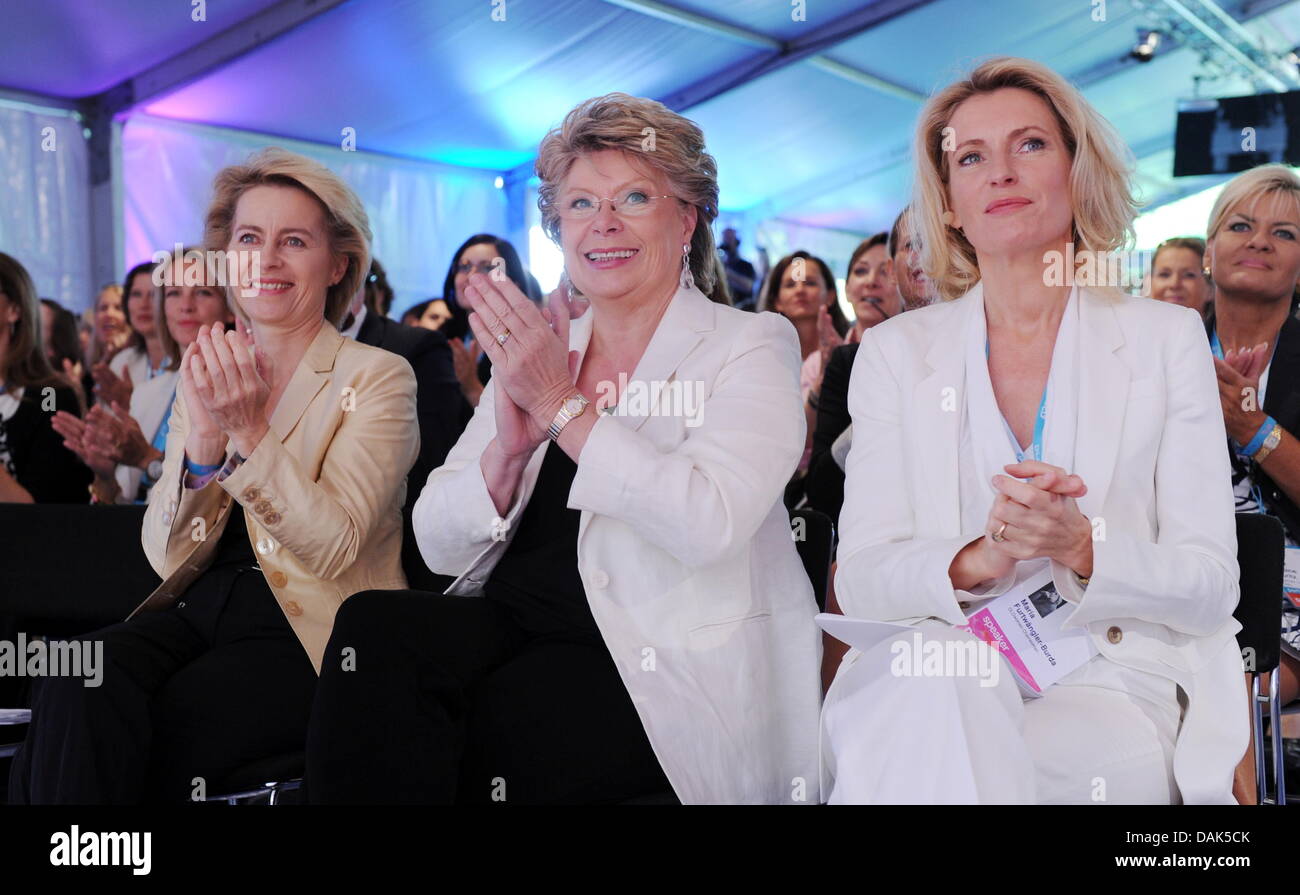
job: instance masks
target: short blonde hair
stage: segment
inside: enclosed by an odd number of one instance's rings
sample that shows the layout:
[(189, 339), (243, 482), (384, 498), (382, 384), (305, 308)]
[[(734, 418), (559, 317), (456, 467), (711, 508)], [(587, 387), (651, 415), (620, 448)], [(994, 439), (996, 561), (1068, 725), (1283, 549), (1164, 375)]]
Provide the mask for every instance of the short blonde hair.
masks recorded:
[(689, 254), (690, 269), (698, 290), (709, 295), (717, 273), (713, 260), (716, 253), (711, 225), (718, 213), (717, 163), (706, 150), (703, 133), (698, 125), (655, 101), (618, 92), (587, 100), (570, 111), (560, 126), (549, 132), (541, 143), (535, 169), (541, 181), (537, 203), (545, 231), (558, 244), (560, 240), (560, 216), (554, 201), (561, 184), (577, 157), (604, 150), (623, 150), (664, 174), (679, 198), (697, 209), (697, 219)]
[(944, 147), (945, 131), (958, 107), (969, 98), (1007, 88), (1025, 89), (1045, 101), (1052, 111), (1071, 157), (1070, 194), (1076, 251), (1110, 252), (1130, 242), (1137, 206), (1130, 183), (1131, 155), (1115, 130), (1063, 77), (1039, 63), (1017, 57), (996, 57), (977, 66), (966, 79), (955, 82), (931, 97), (921, 112), (914, 143), (915, 172), (912, 208), (914, 229), (921, 237), (922, 265), (943, 300), (957, 298), (973, 287), (980, 277), (975, 249), (960, 230), (947, 226), (949, 167)]
[(1300, 178), (1287, 166), (1280, 164), (1264, 164), (1246, 171), (1233, 178), (1218, 195), (1209, 216), (1206, 241), (1213, 240), (1231, 212), (1239, 205), (1246, 202), (1251, 203), (1272, 194), (1278, 193), (1289, 194), (1300, 212)]
[[(296, 187), (316, 199), (322, 207), (330, 250), (349, 259), (343, 279), (328, 289), (324, 316), (332, 325), (338, 326), (369, 271), (372, 235), (364, 206), (353, 190), (339, 177), (320, 163), (278, 147), (268, 147), (253, 155), (243, 164), (226, 167), (214, 179), (214, 196), (206, 214), (204, 242), (208, 250), (229, 250), (234, 215), (239, 198), (252, 187), (267, 185)], [(235, 288), (227, 287), (227, 301), (233, 313), (240, 313), (235, 298)]]

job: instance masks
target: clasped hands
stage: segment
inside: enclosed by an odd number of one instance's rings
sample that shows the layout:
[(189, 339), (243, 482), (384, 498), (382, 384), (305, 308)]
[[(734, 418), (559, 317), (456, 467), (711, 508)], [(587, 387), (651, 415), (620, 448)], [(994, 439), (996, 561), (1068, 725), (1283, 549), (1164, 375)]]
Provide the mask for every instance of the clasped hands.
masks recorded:
[(495, 419), (497, 444), (507, 458), (529, 457), (534, 449), (547, 439), (547, 430), (564, 399), (574, 394), (579, 353), (569, 350), (569, 324), (574, 314), (565, 287), (556, 288), (548, 298), (548, 307), (539, 309), (509, 279), (496, 280), (475, 272), (464, 290), (464, 299), (471, 309), (468, 319), (478, 345), (482, 346), (493, 364), (492, 375), (496, 385)]
[(1009, 573), (1018, 561), (1044, 557), (1058, 561), (1084, 578), (1091, 577), (1093, 561), (1091, 522), (1078, 510), (1076, 499), (1086, 494), (1087, 488), (1081, 477), (1040, 461), (1028, 460), (1003, 467), (1008, 475), (994, 475), (992, 483), (998, 494), (990, 511), (983, 538), (973, 544), (980, 564), (979, 581), (993, 580)]
[(208, 465), (223, 462), (226, 440), (231, 441), (242, 457), (250, 456), (270, 427), (267, 411), (271, 392), (272, 362), (240, 320), (235, 331), (226, 332), (220, 322), (200, 328), (197, 338), (185, 351), (179, 367), (189, 426), (186, 443), (186, 454), (193, 462)]
[[(1222, 359), (1215, 357), (1214, 361), (1227, 434), (1239, 445), (1249, 445), (1266, 418), (1259, 395), (1259, 380), (1271, 357), (1269, 343), (1261, 343), (1251, 348), (1228, 349)], [(1247, 400), (1248, 394), (1253, 396), (1253, 400)]]

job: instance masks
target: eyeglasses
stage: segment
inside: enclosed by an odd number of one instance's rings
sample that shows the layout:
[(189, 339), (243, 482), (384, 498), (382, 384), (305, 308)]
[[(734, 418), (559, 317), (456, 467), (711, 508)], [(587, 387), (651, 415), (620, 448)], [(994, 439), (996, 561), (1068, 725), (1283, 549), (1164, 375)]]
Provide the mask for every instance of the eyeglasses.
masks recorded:
[(467, 275), (471, 273), (476, 272), (485, 275), (491, 274), (498, 259), (486, 260), (475, 262), (462, 262), (455, 267), (456, 272)]
[(624, 192), (616, 198), (598, 197), (581, 194), (572, 196), (561, 205), (558, 212), (561, 218), (567, 220), (585, 220), (596, 216), (603, 202), (609, 202), (613, 212), (621, 217), (635, 217), (644, 215), (650, 212), (656, 200), (678, 198), (670, 195), (654, 196), (646, 195), (643, 190), (633, 189)]

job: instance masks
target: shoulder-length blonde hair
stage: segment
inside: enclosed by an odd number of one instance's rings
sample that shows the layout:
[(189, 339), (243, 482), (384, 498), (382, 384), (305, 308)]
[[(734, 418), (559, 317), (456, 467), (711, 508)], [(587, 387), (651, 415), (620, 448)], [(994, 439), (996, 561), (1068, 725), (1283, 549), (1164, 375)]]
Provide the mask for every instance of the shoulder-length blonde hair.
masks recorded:
[(544, 231), (558, 244), (560, 240), (560, 216), (554, 201), (561, 184), (577, 157), (603, 150), (623, 150), (666, 176), (676, 196), (697, 209), (697, 219), (690, 245), (689, 264), (697, 289), (709, 296), (716, 276), (713, 260), (716, 253), (711, 225), (718, 213), (719, 192), (715, 159), (706, 151), (703, 133), (698, 125), (656, 101), (617, 92), (586, 100), (568, 113), (561, 125), (548, 133), (541, 143), (535, 169), (541, 182), (537, 196)]
[[(296, 187), (316, 199), (322, 207), (330, 250), (337, 256), (345, 256), (349, 262), (341, 281), (328, 289), (324, 316), (332, 325), (338, 326), (369, 270), (372, 235), (364, 206), (353, 190), (340, 178), (322, 164), (278, 147), (269, 147), (253, 155), (244, 164), (226, 167), (214, 178), (214, 196), (206, 214), (204, 242), (210, 251), (229, 251), (233, 220), (239, 197), (255, 186), (270, 185)], [(232, 312), (243, 315), (237, 303), (236, 287), (227, 287), (226, 294)]]
[(1016, 57), (997, 57), (980, 64), (967, 78), (953, 83), (930, 98), (922, 110), (915, 135), (914, 224), (922, 242), (922, 265), (942, 299), (949, 300), (966, 293), (980, 278), (976, 251), (960, 230), (947, 226), (949, 166), (944, 134), (957, 108), (970, 97), (1006, 88), (1024, 89), (1043, 99), (1052, 111), (1072, 159), (1069, 200), (1073, 211), (1073, 238), (1076, 254), (1085, 250), (1095, 253), (1112, 251), (1130, 242), (1137, 205), (1130, 184), (1130, 154), (1115, 130), (1064, 78), (1039, 63)]

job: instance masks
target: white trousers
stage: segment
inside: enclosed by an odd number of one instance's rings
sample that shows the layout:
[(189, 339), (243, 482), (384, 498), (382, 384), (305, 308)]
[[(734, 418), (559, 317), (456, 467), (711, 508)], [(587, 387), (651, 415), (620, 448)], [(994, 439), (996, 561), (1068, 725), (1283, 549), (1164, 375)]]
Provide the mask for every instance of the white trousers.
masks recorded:
[[(1041, 698), (1023, 698), (1008, 667), (1002, 664), (995, 686), (970, 673), (904, 677), (891, 671), (892, 639), (865, 652), (847, 657), (826, 697), (822, 717), (823, 792), (832, 804), (1038, 804), (1116, 803), (1170, 804), (1178, 798), (1171, 764), (1181, 713), (1173, 683), (1099, 657), (1047, 690)], [(920, 623), (923, 641), (976, 640), (973, 636), (934, 619)]]

